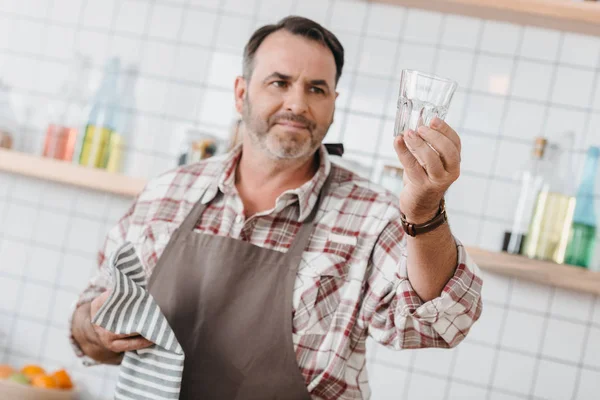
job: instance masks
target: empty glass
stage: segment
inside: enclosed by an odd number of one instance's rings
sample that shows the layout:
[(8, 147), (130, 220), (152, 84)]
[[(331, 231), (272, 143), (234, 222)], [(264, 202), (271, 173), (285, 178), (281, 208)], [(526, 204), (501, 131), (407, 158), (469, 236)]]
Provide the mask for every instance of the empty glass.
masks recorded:
[(398, 102), (398, 107), (395, 124), (394, 136), (402, 135), (407, 129), (417, 130), (419, 126), (424, 125), (428, 126), (435, 116), (443, 120), (447, 113), (453, 95), (457, 87), (457, 83), (451, 80), (413, 70), (403, 70), (401, 76), (400, 90)]

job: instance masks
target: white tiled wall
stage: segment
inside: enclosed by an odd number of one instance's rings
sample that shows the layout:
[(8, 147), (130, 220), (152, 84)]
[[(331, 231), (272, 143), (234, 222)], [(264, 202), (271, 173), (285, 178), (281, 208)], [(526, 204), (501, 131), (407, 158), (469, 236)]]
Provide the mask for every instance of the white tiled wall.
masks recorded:
[[(92, 86), (97, 85), (105, 60), (114, 55), (140, 66), (135, 114), (135, 129), (128, 155), (128, 175), (152, 176), (175, 165), (180, 127), (192, 124), (224, 138), (233, 117), (232, 79), (241, 69), (241, 49), (254, 28), (292, 13), (310, 17), (334, 30), (346, 48), (346, 67), (340, 83), (336, 117), (327, 140), (345, 142), (349, 157), (376, 171), (382, 163), (395, 161), (391, 138), (400, 69), (420, 69), (454, 78), (461, 84), (447, 119), (460, 133), (463, 143), (463, 174), (447, 195), (453, 230), (465, 243), (497, 251), (503, 230), (508, 227), (517, 187), (510, 178), (527, 154), (534, 135), (556, 137), (571, 129), (576, 135), (574, 181), (588, 145), (600, 145), (600, 38), (382, 5), (336, 0), (0, 0), (0, 77), (14, 88), (13, 101), (22, 125), (21, 150), (33, 150), (41, 140), (43, 106), (56, 97), (73, 51), (89, 55), (95, 63)], [(371, 344), (368, 364), (375, 399), (461, 399), (513, 400), (517, 399), (596, 400), (600, 395), (600, 299), (487, 274), (484, 287), (485, 311), (466, 342), (454, 350), (428, 350), (396, 352)], [(130, 200), (0, 173), (0, 361), (15, 364), (38, 361), (49, 367), (63, 365), (71, 369), (82, 387), (84, 399), (108, 399), (106, 387), (114, 384), (114, 367), (79, 368), (66, 342), (68, 306), (94, 270), (95, 252), (107, 230), (126, 208)]]

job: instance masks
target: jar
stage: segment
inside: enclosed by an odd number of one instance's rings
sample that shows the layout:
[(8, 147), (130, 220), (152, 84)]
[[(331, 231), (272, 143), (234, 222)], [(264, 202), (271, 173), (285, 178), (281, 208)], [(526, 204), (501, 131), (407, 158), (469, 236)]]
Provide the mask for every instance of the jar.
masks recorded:
[(183, 136), (183, 142), (180, 149), (178, 159), (178, 165), (185, 165), (198, 162), (224, 152), (226, 144), (223, 141), (215, 136), (199, 130), (191, 128), (193, 129), (185, 129)]

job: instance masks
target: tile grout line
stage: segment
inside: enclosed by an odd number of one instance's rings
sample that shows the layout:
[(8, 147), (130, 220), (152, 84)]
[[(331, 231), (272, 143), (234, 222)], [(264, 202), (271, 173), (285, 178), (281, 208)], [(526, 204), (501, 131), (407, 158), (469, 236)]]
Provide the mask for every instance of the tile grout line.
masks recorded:
[[(13, 12), (0, 11), (0, 17), (4, 16), (18, 20), (23, 20), (33, 22), (42, 23), (46, 20), (44, 18), (28, 16)], [(471, 53), (475, 49), (465, 46), (447, 44), (443, 44), (444, 49), (458, 52)], [(560, 62), (562, 66), (583, 71), (594, 72), (596, 67), (587, 65), (564, 63)], [(530, 62), (542, 65), (552, 65), (553, 61), (541, 58), (537, 58), (522, 56), (523, 61)], [(481, 54), (488, 56), (500, 58), (507, 58), (507, 53), (497, 52), (485, 49), (481, 49)], [(231, 17), (247, 17), (252, 15), (252, 13), (240, 13), (228, 10), (222, 12), (222, 16)], [(139, 38), (140, 35), (126, 31), (115, 30), (115, 35), (127, 38)], [(201, 11), (209, 13), (213, 13), (218, 10), (200, 6), (199, 5), (190, 5), (189, 9), (195, 11)], [(412, 39), (404, 41), (408, 44), (430, 47), (436, 47), (429, 42), (427, 42)], [(367, 38), (395, 42), (395, 39), (388, 36), (366, 34)], [(83, 32), (106, 33), (105, 29), (93, 27), (82, 27)], [(156, 4), (176, 8), (181, 8), (181, 3), (172, 3), (156, 0)], [(74, 28), (73, 24), (57, 21), (53, 21), (52, 26), (67, 28)], [(343, 33), (357, 34), (355, 31), (338, 28), (337, 31)], [(158, 37), (153, 39), (170, 44), (172, 40)], [(202, 46), (191, 42), (185, 42), (183, 45)], [(522, 27), (526, 27), (526, 25), (515, 24), (515, 26)], [(143, 0), (136, 0), (143, 4), (147, 2)]]
[(547, 334), (547, 330), (550, 320), (552, 316), (551, 314), (552, 304), (554, 300), (555, 294), (555, 288), (551, 287), (549, 295), (547, 308), (543, 323), (542, 334), (537, 351), (535, 357), (534, 368), (529, 397), (531, 399), (533, 399), (535, 395), (537, 382), (538, 380), (541, 361), (544, 359), (543, 352), (545, 341)]
[[(475, 71), (481, 55), (481, 48), (483, 40), (483, 36), (486, 24), (484, 20), (479, 27), (476, 44), (475, 45), (473, 54), (473, 58), (471, 66), (471, 73), (470, 78), (468, 82), (465, 87), (466, 92), (465, 94), (466, 96), (462, 111), (457, 123), (458, 127), (456, 129), (465, 125), (467, 113), (468, 108), (470, 107), (472, 92), (471, 92), (475, 83)], [(482, 221), (478, 221), (477, 227), (478, 231), (482, 225)]]
[[(408, 10), (403, 8), (404, 11), (401, 25), (394, 55), (394, 61), (392, 62), (391, 71), (393, 75), (398, 69), (399, 64), (402, 52), (402, 48), (404, 43), (403, 38), (408, 21)], [(384, 138), (389, 141), (389, 145), (393, 147), (394, 132), (385, 132), (385, 128), (387, 121), (387, 119), (384, 112), (379, 116), (379, 124), (377, 137), (375, 140), (377, 146)], [(399, 89), (391, 82), (385, 96), (384, 107), (392, 101), (397, 104)], [(378, 148), (372, 156), (372, 167), (376, 164), (378, 159), (384, 159), (379, 154)], [(374, 182), (379, 182), (373, 175), (375, 171), (371, 170), (371, 177)], [(397, 158), (395, 158), (393, 163), (398, 164), (399, 162)], [(350, 114), (352, 112), (347, 110), (346, 114)]]
[[(436, 49), (435, 53), (434, 58), (431, 63), (431, 72), (437, 74), (437, 70), (439, 66), (440, 53), (443, 46), (442, 43), (447, 27), (448, 19), (448, 14), (442, 14), (441, 19), (440, 25), (440, 29), (435, 47)], [(448, 376), (445, 383), (445, 387), (444, 394), (445, 392), (444, 400), (449, 400), (452, 384), (454, 381), (454, 376), (453, 372), (457, 362), (458, 354), (458, 349), (452, 353), (452, 355), (449, 366)], [(443, 196), (447, 198), (447, 193)]]
[[(366, 3), (366, 11), (362, 21), (362, 24), (360, 29), (359, 38), (357, 49), (357, 57), (354, 61), (356, 70), (360, 64), (360, 56), (362, 53), (364, 44), (366, 37), (365, 32), (368, 21), (370, 14), (371, 7), (371, 3)], [(351, 80), (349, 83), (347, 92), (348, 100), (348, 104), (350, 104), (353, 98), (354, 92), (356, 85), (358, 74), (351, 74)], [(340, 129), (340, 135), (339, 139), (342, 143), (345, 135), (345, 130), (347, 125), (349, 116), (348, 114), (344, 114), (341, 122)], [(332, 7), (340, 0), (332, 0)]]
[[(216, 84), (179, 79), (164, 75), (140, 72), (139, 77), (145, 79), (162, 83), (184, 85), (200, 89), (209, 89), (222, 92), (230, 92), (232, 88), (221, 86)], [(554, 102), (548, 99), (544, 101), (531, 98), (515, 96), (511, 94), (510, 96), (511, 100), (532, 105), (559, 107), (566, 111), (572, 111), (593, 114), (600, 114), (600, 108), (584, 107)], [(376, 74), (364, 72), (359, 69), (345, 69), (346, 74), (385, 81), (389, 84), (395, 84), (395, 79), (393, 74), (388, 75)], [(473, 88), (467, 89), (459, 87), (456, 92), (466, 95), (464, 96), (476, 95), (492, 99), (504, 100), (507, 96), (488, 92)], [(349, 107), (342, 107), (341, 110), (375, 118), (395, 119), (393, 115), (389, 115), (385, 112), (379, 113), (375, 113)], [(59, 63), (65, 62), (67, 60), (52, 60), (46, 57), (33, 54), (14, 51), (5, 51), (4, 53), (31, 59), (38, 61), (45, 61)], [(54, 97), (56, 93), (50, 93), (33, 89), (29, 89), (18, 86), (13, 86), (19, 93), (32, 94), (38, 95), (44, 97)], [(223, 50), (207, 49), (214, 52), (231, 55), (239, 55), (239, 52), (235, 52), (227, 49)], [(504, 138), (518, 142), (530, 142), (523, 139), (509, 137)], [(103, 70), (102, 65), (93, 65), (92, 70), (99, 71)], [(488, 137), (493, 137), (491, 134), (482, 132), (477, 135)], [(160, 115), (155, 112), (143, 111), (155, 115)], [(172, 120), (178, 117), (169, 116)], [(155, 38), (151, 41), (156, 42)]]
[(598, 305), (597, 296), (592, 303), (588, 315), (588, 322), (586, 326), (582, 340), (583, 341), (579, 358), (579, 362), (577, 365), (576, 371), (575, 382), (573, 390), (572, 400), (577, 400), (582, 377), (582, 373), (585, 366), (585, 357), (587, 348), (586, 347), (589, 341), (591, 334), (593, 325), (592, 323), (595, 310), (597, 303)]
[(494, 349), (492, 364), (489, 380), (487, 385), (487, 389), (486, 400), (491, 400), (494, 389), (494, 384), (498, 367), (504, 332), (506, 327), (506, 323), (508, 319), (508, 315), (511, 310), (510, 304), (510, 300), (512, 296), (514, 285), (514, 278), (510, 278), (507, 289), (507, 296), (503, 311), (502, 320)]
[[(597, 67), (594, 71), (594, 74), (591, 86), (591, 90), (590, 97), (588, 103), (591, 107), (594, 103), (596, 95), (595, 89), (600, 83), (600, 50), (599, 48), (597, 58)], [(587, 140), (588, 135), (592, 134), (590, 128), (592, 117), (595, 114), (592, 112), (587, 112), (583, 127), (583, 131), (580, 140), (580, 144), (575, 144), (576, 148), (584, 149), (584, 145)]]
[[(436, 378), (437, 379), (444, 380), (448, 379), (460, 384), (486, 390), (487, 386), (484, 384), (460, 378), (453, 378), (450, 374), (442, 374), (421, 369), (413, 369), (413, 373), (423, 376)], [(374, 364), (387, 368), (408, 371), (410, 367), (393, 363), (386, 361), (379, 361)], [(493, 387), (494, 392), (511, 395), (514, 396), (519, 397), (524, 400), (529, 398), (529, 396), (524, 394), (499, 387)], [(538, 397), (534, 397), (533, 400), (546, 400)], [(413, 399), (405, 396), (403, 398), (412, 400)]]
[[(524, 41), (524, 28), (521, 27), (519, 34), (519, 41), (512, 60), (511, 73), (509, 80), (508, 91), (505, 95), (501, 113), (501, 121), (499, 125), (497, 134), (495, 137), (495, 150), (492, 159), (488, 176), (486, 180), (488, 182), (487, 189), (484, 194), (481, 207), (481, 215), (485, 215), (489, 204), (492, 190), (493, 175), (495, 175), (496, 168), (500, 157), (500, 147), (503, 137), (509, 109), (512, 96), (514, 81), (519, 63), (520, 55)], [(484, 228), (484, 224), (479, 224), (477, 233), (477, 237), (482, 238), (482, 233)]]
[[(2, 352), (2, 358), (8, 360), (11, 355), (11, 346), (15, 339), (14, 337), (20, 320), (22, 299), (25, 294), (25, 290), (28, 283), (27, 273), (30, 267), (30, 265), (32, 254), (28, 253), (25, 258), (22, 268), (22, 276), (17, 280), (19, 283), (19, 287), (16, 298), (16, 306), (12, 314), (12, 321), (10, 329), (6, 335), (5, 347)], [(35, 213), (36, 217), (31, 230), (30, 235), (35, 235), (36, 227), (39, 221), (40, 209), (38, 206)], [(46, 20), (49, 20), (49, 15), (54, 5), (54, 1), (50, 0), (45, 11)], [(45, 47), (47, 44), (46, 39), (47, 35), (44, 35), (40, 43), (40, 48)], [(47, 182), (41, 182), (41, 190), (49, 186)], [(8, 215), (8, 207), (10, 207), (10, 199), (7, 203), (6, 215)], [(44, 22), (44, 29), (47, 30), (49, 25), (47, 22)], [(41, 205), (42, 197), (40, 197), (36, 205)], [(4, 231), (0, 234), (3, 239), (4, 237)], [(36, 63), (36, 69), (39, 68), (39, 63)], [(34, 237), (29, 237), (30, 242)], [(39, 343), (39, 347), (41, 350), (41, 343)], [(15, 185), (13, 183), (12, 188), (14, 189)], [(21, 129), (22, 133), (26, 129)], [(7, 194), (7, 197), (13, 197)]]

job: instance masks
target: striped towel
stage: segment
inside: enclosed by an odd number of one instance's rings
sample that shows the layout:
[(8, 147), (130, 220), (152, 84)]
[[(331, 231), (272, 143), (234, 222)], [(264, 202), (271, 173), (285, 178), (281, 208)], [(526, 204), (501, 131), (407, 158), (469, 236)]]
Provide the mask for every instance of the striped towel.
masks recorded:
[(145, 272), (132, 244), (127, 242), (112, 255), (110, 262), (113, 278), (113, 290), (109, 297), (91, 321), (95, 324), (117, 334), (137, 333), (156, 344), (148, 348), (125, 353), (120, 368), (115, 396), (118, 400), (179, 399), (184, 360), (183, 351), (167, 321), (155, 301), (146, 290)]

